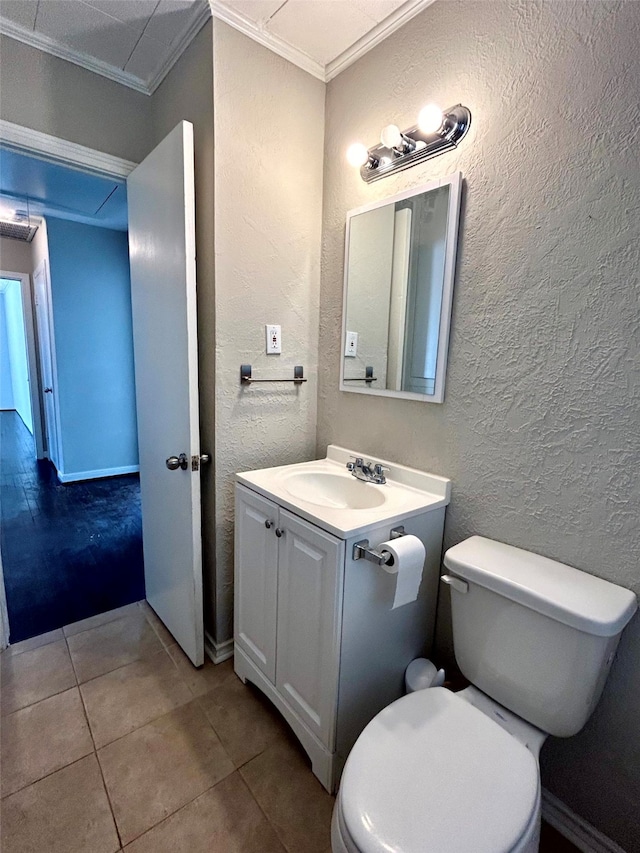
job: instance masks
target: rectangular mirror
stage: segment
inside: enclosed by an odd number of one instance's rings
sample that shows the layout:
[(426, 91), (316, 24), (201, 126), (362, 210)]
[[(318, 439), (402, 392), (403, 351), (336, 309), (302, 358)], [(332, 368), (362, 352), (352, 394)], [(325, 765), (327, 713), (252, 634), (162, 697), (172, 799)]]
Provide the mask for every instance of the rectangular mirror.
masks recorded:
[(442, 179), (382, 201), (350, 211), (347, 215), (343, 314), (342, 361), (340, 389), (344, 391), (443, 403), (458, 231), (462, 175), (458, 172)]

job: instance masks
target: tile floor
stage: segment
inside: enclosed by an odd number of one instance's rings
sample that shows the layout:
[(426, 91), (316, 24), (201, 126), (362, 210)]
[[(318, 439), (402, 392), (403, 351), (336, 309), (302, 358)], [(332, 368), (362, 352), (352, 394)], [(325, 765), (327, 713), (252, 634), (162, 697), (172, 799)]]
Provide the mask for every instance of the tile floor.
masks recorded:
[(142, 601), (10, 647), (0, 657), (1, 674), (2, 750), (2, 853), (113, 853), (123, 849), (130, 853), (217, 853), (290, 853), (302, 851), (330, 853), (329, 830), (333, 801), (311, 773), (303, 752), (278, 714), (255, 689), (242, 684), (234, 673), (231, 661), (195, 670), (147, 604)]
[(12, 643), (36, 636), (75, 621), (144, 598), (144, 587), (139, 478), (135, 475), (61, 485), (51, 464), (36, 461), (33, 438), (15, 411), (1, 411), (0, 416), (0, 535)]
[[(282, 719), (258, 691), (242, 684), (234, 674), (231, 661), (195, 670), (145, 601), (87, 619), (9, 648), (1, 654), (1, 735), (2, 853), (108, 853), (258, 853), (330, 853), (330, 823), (333, 801), (312, 774), (306, 756)], [(541, 851), (567, 853), (576, 850), (547, 826)]]

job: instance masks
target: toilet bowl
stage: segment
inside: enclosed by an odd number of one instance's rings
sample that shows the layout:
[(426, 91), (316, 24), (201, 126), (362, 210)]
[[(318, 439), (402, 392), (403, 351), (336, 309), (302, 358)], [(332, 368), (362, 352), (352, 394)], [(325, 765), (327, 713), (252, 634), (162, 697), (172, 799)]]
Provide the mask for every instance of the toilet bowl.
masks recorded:
[(443, 561), (451, 573), (441, 579), (451, 587), (452, 627), (456, 660), (471, 686), (455, 694), (440, 686), (411, 693), (383, 709), (362, 731), (345, 764), (332, 821), (332, 853), (536, 853), (539, 847), (541, 800), (538, 755), (547, 734), (568, 737), (578, 732), (591, 714), (602, 692), (622, 631), (637, 609), (637, 599), (630, 591), (555, 561), (476, 535), (448, 550)]
[(434, 688), (407, 695), (384, 709), (364, 730), (346, 762), (332, 821), (332, 853), (471, 853), (534, 853), (538, 849), (540, 826), (540, 789), (538, 754), (546, 734), (519, 719), (472, 687), (456, 695), (443, 688)]

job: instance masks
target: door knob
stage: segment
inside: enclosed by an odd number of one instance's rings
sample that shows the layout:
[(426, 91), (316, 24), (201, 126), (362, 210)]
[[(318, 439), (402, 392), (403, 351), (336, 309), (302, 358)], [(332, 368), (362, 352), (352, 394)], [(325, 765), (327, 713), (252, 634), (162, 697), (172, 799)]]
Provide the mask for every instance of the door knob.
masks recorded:
[(200, 457), (200, 464), (207, 464), (211, 462), (211, 458), (210, 454), (201, 454)]
[(181, 453), (179, 457), (171, 456), (166, 459), (166, 467), (170, 470), (177, 470), (179, 467), (183, 470), (187, 470), (188, 466), (188, 459), (186, 453)]
[(50, 387), (44, 389), (44, 393), (52, 393), (52, 388)]
[(282, 529), (278, 528), (277, 527), (275, 531), (276, 537), (281, 538), (283, 535), (285, 531)]

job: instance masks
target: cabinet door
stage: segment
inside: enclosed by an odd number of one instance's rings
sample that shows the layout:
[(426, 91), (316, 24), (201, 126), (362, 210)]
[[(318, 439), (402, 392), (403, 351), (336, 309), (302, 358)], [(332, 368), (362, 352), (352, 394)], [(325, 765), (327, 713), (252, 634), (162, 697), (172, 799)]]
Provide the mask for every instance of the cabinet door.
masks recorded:
[(235, 640), (265, 675), (275, 684), (278, 540), (275, 535), (278, 518), (278, 508), (276, 504), (239, 485), (236, 489), (235, 545)]
[(344, 559), (344, 543), (281, 508), (279, 528), (284, 532), (279, 541), (277, 665), (276, 670), (276, 685), (279, 692), (311, 730), (329, 749), (333, 749), (339, 656), (339, 638), (342, 590), (342, 570)]

